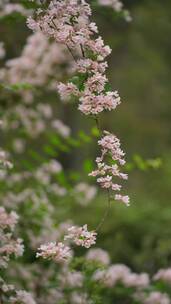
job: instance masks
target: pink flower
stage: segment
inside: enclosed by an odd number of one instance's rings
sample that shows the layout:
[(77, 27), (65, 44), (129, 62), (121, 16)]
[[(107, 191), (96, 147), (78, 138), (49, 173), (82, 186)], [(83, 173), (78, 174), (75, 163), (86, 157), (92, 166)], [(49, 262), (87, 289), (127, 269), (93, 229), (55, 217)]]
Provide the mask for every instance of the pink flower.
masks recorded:
[(85, 93), (87, 90), (88, 94), (90, 92), (97, 92), (99, 93), (103, 91), (104, 90), (104, 86), (107, 81), (107, 80), (106, 76), (101, 74), (102, 73), (96, 72), (97, 73), (90, 77), (89, 77), (85, 85)]
[(112, 185), (112, 176), (106, 175), (108, 176), (98, 178), (97, 180), (98, 184), (99, 182), (102, 188), (107, 188), (107, 189), (111, 187)]
[[(125, 180), (128, 178), (127, 174), (120, 172), (120, 166), (123, 166), (125, 163), (124, 157), (125, 153), (121, 150), (120, 146), (120, 142), (118, 138), (114, 135), (106, 131), (104, 131), (104, 135), (102, 137), (98, 142), (101, 148), (101, 156), (97, 158), (96, 157), (97, 168), (98, 169), (93, 171), (88, 175), (91, 176), (97, 177), (97, 181), (103, 189), (104, 188), (114, 191), (120, 191), (122, 186), (121, 185), (116, 183), (115, 180), (116, 177)], [(129, 206), (129, 198), (128, 196), (124, 196), (120, 194), (115, 194), (115, 200), (119, 200), (121, 201), (128, 206)], [(116, 162), (114, 163), (116, 164), (106, 163), (106, 159)]]
[(159, 280), (163, 280), (161, 281), (171, 284), (171, 268), (166, 268), (168, 269), (162, 269), (158, 271), (155, 275), (153, 279), (157, 281)]
[(62, 100), (66, 101), (70, 99), (72, 95), (76, 95), (77, 96), (79, 92), (78, 91), (77, 87), (72, 83), (65, 84), (61, 83), (60, 83), (57, 85), (58, 91)]
[(69, 247), (64, 245), (62, 242), (56, 243), (57, 242), (52, 242), (44, 245), (42, 245), (38, 248), (39, 252), (36, 255), (36, 257), (42, 257), (45, 259), (53, 260), (60, 263), (65, 261), (69, 258), (71, 257), (71, 252)]
[(87, 260), (96, 261), (102, 263), (104, 265), (108, 265), (110, 262), (110, 258), (108, 252), (100, 248), (94, 248), (96, 249), (91, 249), (87, 252), (86, 257)]
[(87, 229), (87, 225), (85, 225), (81, 227), (73, 226), (68, 229), (68, 235), (66, 235), (65, 240), (70, 239), (72, 239), (75, 244), (79, 246), (82, 246), (88, 248), (95, 244), (96, 240), (97, 233), (94, 231), (90, 231), (90, 233)]
[(1, 207), (0, 208), (0, 227), (4, 229), (7, 228), (11, 228), (9, 229), (14, 230), (14, 228), (18, 221), (18, 217), (19, 218), (17, 214), (15, 213), (17, 212), (12, 211), (8, 214), (5, 210), (5, 208)]
[(15, 304), (19, 303), (26, 304), (36, 304), (36, 303), (33, 298), (31, 294), (23, 290), (18, 290), (20, 291), (16, 291), (16, 296), (14, 297), (10, 297), (10, 303)]
[(35, 31), (39, 30), (39, 26), (35, 20), (31, 17), (28, 17), (27, 20), (27, 25), (29, 28), (30, 29), (33, 31)]
[(158, 292), (159, 291), (152, 291), (146, 298), (143, 303), (146, 304), (170, 304), (170, 300), (167, 294)]
[(131, 205), (129, 203), (130, 201), (129, 196), (125, 196), (118, 194), (115, 195), (115, 200), (119, 200), (126, 204), (127, 206)]

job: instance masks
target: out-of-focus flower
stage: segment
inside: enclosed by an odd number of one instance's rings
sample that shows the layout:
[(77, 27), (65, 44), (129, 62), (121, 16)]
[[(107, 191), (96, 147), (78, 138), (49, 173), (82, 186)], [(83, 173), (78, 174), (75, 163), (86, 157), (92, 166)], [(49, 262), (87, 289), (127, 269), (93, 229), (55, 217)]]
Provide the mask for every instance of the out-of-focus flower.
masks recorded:
[(159, 270), (154, 276), (153, 279), (156, 281), (160, 280), (169, 284), (171, 284), (171, 268), (166, 268), (168, 269), (163, 269)]
[(95, 249), (91, 249), (87, 252), (86, 257), (87, 260), (96, 261), (102, 263), (100, 264), (108, 265), (110, 262), (110, 258), (108, 252), (100, 248), (93, 248)]
[(41, 258), (52, 260), (56, 262), (62, 263), (66, 261), (67, 261), (67, 259), (71, 257), (71, 252), (69, 247), (64, 245), (62, 242), (56, 243), (57, 242), (52, 242), (45, 245), (41, 245), (38, 249), (39, 252), (37, 252), (36, 257), (43, 257)]
[(87, 225), (85, 225), (81, 227), (73, 226), (68, 229), (68, 235), (65, 236), (65, 240), (71, 239), (76, 245), (81, 246), (88, 248), (95, 244), (96, 243), (96, 239), (97, 233), (94, 231), (88, 231), (87, 229)]

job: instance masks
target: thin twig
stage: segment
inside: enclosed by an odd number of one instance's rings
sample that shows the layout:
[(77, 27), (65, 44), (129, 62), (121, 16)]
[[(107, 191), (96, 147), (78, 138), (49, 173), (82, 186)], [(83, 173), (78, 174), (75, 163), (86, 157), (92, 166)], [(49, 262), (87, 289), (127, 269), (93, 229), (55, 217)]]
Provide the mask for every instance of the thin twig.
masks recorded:
[(102, 133), (102, 129), (101, 129), (99, 120), (97, 116), (96, 117), (96, 114), (94, 118), (96, 123), (97, 129), (98, 129), (100, 133)]
[(83, 45), (81, 43), (80, 46), (83, 58), (85, 58), (85, 53), (83, 47)]
[[(72, 51), (68, 45), (67, 43), (66, 46), (68, 50), (72, 56), (75, 62), (77, 62), (77, 61), (73, 53), (72, 52)], [(58, 30), (56, 24), (55, 24), (53, 19), (52, 18), (52, 22), (56, 30)]]
[(72, 51), (68, 45), (66, 44), (68, 50), (72, 56), (75, 62), (77, 62), (77, 60), (73, 54)]
[(103, 217), (95, 230), (95, 231), (99, 231), (104, 223), (106, 218), (107, 218), (108, 215), (110, 210), (111, 204), (110, 193), (108, 189), (107, 193), (108, 197), (108, 205)]

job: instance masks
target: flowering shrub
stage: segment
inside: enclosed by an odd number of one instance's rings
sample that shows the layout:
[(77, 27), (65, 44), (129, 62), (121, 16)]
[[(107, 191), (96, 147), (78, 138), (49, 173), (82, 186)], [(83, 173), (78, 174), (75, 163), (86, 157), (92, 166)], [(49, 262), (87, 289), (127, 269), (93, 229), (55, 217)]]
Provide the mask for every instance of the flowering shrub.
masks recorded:
[[(27, 18), (27, 26), (35, 32), (28, 37), (20, 56), (7, 60), (0, 70), (1, 90), (2, 94), (1, 117), (3, 121), (1, 128), (4, 145), (10, 153), (9, 157), (13, 159), (14, 167), (8, 159), (8, 154), (0, 149), (0, 186), (2, 207), (0, 207), (0, 265), (2, 272), (0, 279), (0, 303), (32, 304), (37, 303), (81, 304), (110, 303), (157, 303), (166, 304), (170, 303), (170, 269), (160, 270), (151, 280), (147, 273), (136, 274), (126, 266), (121, 264), (111, 264), (109, 255), (104, 249), (90, 247), (97, 243), (99, 230), (106, 219), (112, 200), (119, 201), (129, 206), (129, 196), (120, 193), (122, 186), (116, 180), (126, 180), (128, 175), (120, 170), (125, 164), (124, 153), (121, 149), (120, 141), (116, 135), (102, 129), (99, 113), (114, 110), (121, 102), (118, 92), (111, 89), (106, 73), (107, 64), (106, 58), (111, 52), (110, 47), (104, 44), (102, 37), (98, 35), (98, 29), (95, 23), (90, 20), (92, 12), (89, 4), (84, 1), (70, 0), (55, 1), (24, 1), (13, 3), (6, 1), (0, 3), (0, 18), (2, 22), (12, 15), (22, 15)], [(97, 178), (97, 184), (107, 192), (108, 205), (97, 227), (88, 228), (87, 224), (78, 225), (69, 218), (72, 204), (88, 205), (97, 194), (97, 187), (90, 185), (90, 179), (82, 180), (66, 168), (62, 161), (61, 155), (69, 153), (75, 149), (81, 149), (98, 138), (100, 154), (96, 159), (97, 168), (86, 169), (86, 174)], [(88, 135), (84, 132), (73, 135), (70, 128), (61, 120), (60, 113), (62, 107), (69, 105), (70, 100), (78, 104), (79, 111), (93, 120), (96, 125)], [(98, 1), (97, 5), (110, 6), (128, 21), (131, 19), (128, 12), (124, 10), (121, 1), (104, 1)], [(56, 107), (56, 103), (49, 101), (49, 96), (53, 96), (53, 100), (57, 100), (56, 86), (63, 104)], [(4, 43), (0, 43), (0, 60), (6, 56)], [(86, 250), (80, 258), (78, 252), (83, 246)], [(72, 203), (67, 205), (68, 199)]]

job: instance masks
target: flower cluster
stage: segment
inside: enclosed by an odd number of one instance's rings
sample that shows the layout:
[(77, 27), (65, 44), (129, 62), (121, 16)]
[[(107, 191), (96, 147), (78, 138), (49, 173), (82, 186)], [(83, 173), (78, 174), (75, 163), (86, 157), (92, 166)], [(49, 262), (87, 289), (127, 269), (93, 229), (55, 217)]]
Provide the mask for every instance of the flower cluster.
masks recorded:
[(87, 225), (85, 225), (82, 227), (73, 226), (68, 229), (69, 234), (65, 236), (65, 240), (71, 239), (76, 245), (86, 247), (84, 248), (88, 248), (95, 244), (96, 240), (97, 233), (94, 231), (88, 231), (87, 229)]
[(169, 304), (171, 303), (169, 297), (166, 293), (156, 292), (151, 292), (149, 296), (147, 297), (146, 298), (144, 302), (144, 304), (154, 304), (152, 303), (161, 304)]
[(14, 13), (18, 13), (24, 16), (28, 16), (29, 12), (28, 10), (24, 8), (21, 4), (17, 3), (9, 3), (9, 1), (3, 0), (1, 5), (1, 1), (0, 3), (0, 17), (3, 17)]
[(13, 165), (7, 158), (8, 158), (8, 154), (4, 151), (2, 150), (0, 150), (0, 167), (1, 167), (5, 168), (3, 167), (10, 169), (14, 166)]
[[(0, 268), (7, 268), (11, 256), (14, 255), (18, 257), (23, 255), (24, 248), (22, 239), (16, 239), (14, 236), (14, 229), (18, 221), (18, 216), (14, 211), (8, 212), (2, 207), (0, 207)], [(0, 298), (2, 301), (2, 303), (8, 303), (6, 302), (13, 304), (17, 303), (26, 304), (36, 304), (31, 294), (23, 290), (16, 290), (16, 288), (12, 285), (7, 284), (1, 276), (0, 277)]]
[(110, 262), (110, 258), (108, 252), (100, 248), (95, 248), (93, 249), (89, 249), (86, 255), (86, 259), (89, 261), (95, 261), (101, 263), (103, 265), (108, 265)]
[[(100, 60), (103, 60), (106, 54), (100, 51), (104, 46), (103, 42), (101, 37), (96, 39), (96, 47), (94, 51), (96, 53), (97, 59), (95, 60), (91, 58), (85, 59), (79, 59), (76, 64), (76, 68), (75, 69), (78, 74), (77, 78), (73, 78), (74, 82), (78, 80), (78, 84), (77, 85), (69, 81), (68, 84), (58, 83), (58, 91), (60, 95), (62, 100), (66, 100), (70, 98), (74, 95), (79, 98), (79, 110), (86, 115), (96, 115), (100, 113), (105, 110), (109, 110), (110, 111), (116, 108), (120, 103), (120, 99), (119, 95), (117, 91), (113, 92), (107, 90), (108, 81), (104, 73), (107, 66), (107, 62), (99, 62), (97, 57), (99, 56)], [(99, 51), (99, 55), (97, 56), (97, 55)]]
[[(110, 258), (107, 252), (99, 248), (91, 249), (86, 253), (84, 264), (85, 270), (87, 266), (91, 264), (92, 270), (91, 275), (89, 272), (89, 278), (86, 277), (86, 272), (83, 274), (82, 272), (70, 269), (70, 264), (66, 264), (62, 265), (61, 273), (59, 274), (58, 281), (58, 293), (52, 294), (58, 299), (59, 297), (64, 300), (65, 296), (64, 292), (68, 287), (68, 292), (70, 292), (71, 303), (89, 303), (89, 294), (84, 292), (84, 288), (85, 280), (90, 280), (89, 283), (98, 284), (98, 289), (102, 289), (103, 294), (110, 294), (110, 292), (114, 293), (118, 286), (122, 286), (123, 295), (128, 293), (129, 297), (131, 296), (132, 302), (136, 300), (137, 303), (146, 304), (150, 304), (154, 303), (159, 304), (170, 304), (170, 299), (168, 295), (157, 290), (153, 291), (149, 275), (146, 273), (139, 273), (132, 272), (130, 268), (123, 264), (110, 264)], [(97, 269), (97, 264), (93, 262), (101, 263), (103, 267), (101, 270)]]
[(12, 211), (9, 213), (7, 213), (4, 207), (0, 207), (0, 228), (4, 229), (8, 228), (12, 231), (14, 230), (16, 223), (17, 225), (18, 220), (18, 216), (16, 212)]
[(45, 259), (54, 260), (52, 261), (58, 262), (60, 263), (65, 261), (69, 258), (71, 257), (71, 252), (69, 247), (64, 245), (63, 243), (59, 242), (60, 243), (52, 242), (45, 245), (41, 245), (40, 248), (38, 248), (39, 251), (36, 256), (38, 257), (42, 257)]
[[(56, 242), (52, 242), (47, 244), (42, 245), (38, 248), (37, 257), (42, 257), (45, 259), (53, 260), (54, 261), (60, 263), (66, 262), (72, 255), (72, 251), (71, 251), (70, 247), (61, 242), (57, 243)], [(96, 239), (96, 235), (97, 235), (95, 231), (90, 231), (90, 233), (87, 229), (87, 224), (82, 227), (72, 226), (68, 228), (68, 234), (65, 235), (64, 238), (65, 241), (70, 240), (72, 240), (76, 245), (81, 246), (88, 248), (94, 244), (95, 244)]]
[(24, 290), (19, 290), (18, 292), (17, 290), (15, 296), (11, 296), (10, 299), (10, 303), (13, 304), (21, 303), (24, 304), (36, 304), (35, 300), (33, 299), (32, 295)]
[[(27, 38), (26, 43), (20, 57), (15, 58), (8, 60), (7, 59), (4, 80), (9, 82), (13, 84), (23, 82), (39, 87), (45, 85), (50, 89), (56, 88), (56, 75), (60, 74), (61, 78), (65, 73), (69, 74), (70, 66), (72, 65), (72, 61), (65, 48), (65, 47), (60, 44), (54, 42), (50, 42), (48, 38), (44, 36), (41, 32), (36, 32), (31, 35)], [(64, 66), (65, 63), (66, 69), (60, 67)]]
[(166, 268), (168, 269), (162, 269), (157, 272), (154, 277), (154, 280), (157, 281), (162, 281), (169, 284), (170, 286), (171, 284), (171, 268)]
[[(110, 53), (111, 51), (110, 47), (105, 45), (101, 36), (95, 37), (98, 32), (96, 24), (91, 22), (90, 21), (91, 10), (89, 5), (84, 1), (73, 0), (68, 1), (52, 1), (46, 11), (37, 11), (37, 20), (35, 21), (30, 17), (28, 20), (28, 27), (35, 31), (40, 30), (46, 35), (53, 38), (57, 43), (61, 43), (66, 45), (70, 51), (76, 62), (75, 66), (75, 70), (78, 74), (77, 81), (72, 80), (66, 84), (60, 83), (58, 85), (58, 90), (62, 99), (67, 99), (74, 95), (79, 98), (79, 110), (87, 115), (90, 114), (96, 115), (105, 110), (113, 110), (120, 102), (120, 98), (117, 91), (113, 92), (107, 90), (108, 81), (105, 72), (107, 64), (104, 60)], [(73, 54), (73, 49), (78, 56), (78, 60)], [(82, 54), (83, 59), (80, 59), (80, 54)]]
[(0, 266), (6, 268), (9, 261), (11, 255), (20, 256), (22, 256), (24, 249), (24, 247), (21, 239), (15, 239), (12, 233), (18, 220), (18, 215), (14, 212), (13, 211), (9, 213), (6, 212), (5, 208), (1, 207), (0, 210)]
[(110, 7), (115, 11), (118, 13), (122, 13), (126, 21), (129, 22), (132, 20), (131, 16), (128, 10), (125, 10), (123, 7), (123, 3), (119, 0), (98, 0), (99, 5), (103, 6)]
[[(125, 180), (127, 179), (127, 174), (120, 172), (120, 166), (123, 166), (125, 163), (124, 157), (125, 153), (121, 150), (120, 146), (120, 142), (118, 138), (114, 135), (106, 131), (104, 131), (104, 135), (103, 136), (98, 142), (98, 143), (101, 148), (101, 156), (96, 159), (97, 166), (97, 170), (93, 171), (88, 175), (92, 176), (97, 177), (97, 181), (103, 189), (104, 188), (109, 190), (107, 191), (120, 191), (122, 186), (121, 185), (116, 183), (114, 179), (119, 178)], [(123, 202), (127, 205), (129, 205), (129, 198), (128, 196), (124, 196), (120, 194), (115, 194), (114, 198)]]
[(90, 185), (86, 183), (81, 182), (76, 185), (73, 191), (73, 194), (76, 200), (80, 205), (85, 206), (89, 204), (95, 197), (97, 193), (97, 190), (95, 186)]
[(134, 298), (140, 302), (140, 303), (145, 304), (170, 304), (171, 302), (169, 297), (166, 293), (162, 293), (158, 291), (154, 291), (150, 292), (147, 296), (147, 294), (143, 292), (138, 292), (136, 293)]
[(115, 287), (118, 282), (122, 283), (125, 287), (127, 287), (146, 288), (149, 284), (149, 278), (148, 274), (144, 273), (140, 274), (132, 273), (130, 269), (126, 266), (121, 264), (117, 264), (115, 265), (111, 265), (105, 270), (97, 270), (94, 274), (93, 278), (95, 281), (99, 281), (109, 288)]

